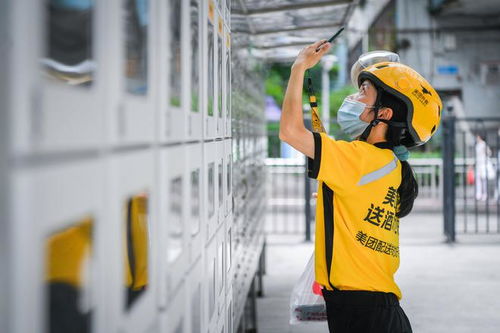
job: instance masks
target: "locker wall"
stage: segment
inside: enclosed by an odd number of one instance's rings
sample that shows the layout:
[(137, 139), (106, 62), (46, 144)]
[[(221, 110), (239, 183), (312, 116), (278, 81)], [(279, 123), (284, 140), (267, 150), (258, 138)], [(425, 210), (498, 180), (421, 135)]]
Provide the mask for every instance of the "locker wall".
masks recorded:
[[(0, 128), (0, 183), (2, 190), (0, 206), (5, 222), (0, 224), (0, 263), (5, 269), (0, 274), (0, 331), (16, 333), (54, 332), (70, 316), (60, 308), (57, 296), (73, 297), (72, 317), (86, 327), (85, 332), (174, 332), (236, 332), (263, 243), (265, 129), (262, 72), (231, 48), (230, 0), (135, 0), (81, 1), (47, 0), (35, 3), (25, 0), (2, 4), (0, 34), (10, 42), (10, 48), (1, 48), (4, 61), (0, 66), (7, 79), (0, 83)], [(72, 53), (61, 48), (57, 33), (81, 37), (81, 44), (73, 46)], [(76, 249), (68, 250), (68, 243), (81, 245)]]
[[(0, 116), (0, 157), (0, 187), (2, 190), (0, 194), (0, 211), (4, 213), (0, 218), (0, 263), (5, 267), (10, 267), (9, 244), (9, 221), (11, 220), (9, 208), (10, 204), (9, 199), (7, 194), (11, 191), (8, 178), (9, 172), (9, 166), (7, 157), (9, 149), (9, 131), (8, 114), (3, 110), (7, 110), (8, 102), (7, 80), (1, 80), (0, 85)], [(8, 297), (8, 292), (10, 289), (10, 276), (7, 269), (0, 269), (0, 331), (7, 331), (8, 327), (7, 317), (9, 304)], [(6, 39), (8, 32), (8, 4), (4, 2), (0, 6), (0, 40)], [(0, 62), (0, 73), (8, 73), (10, 56), (2, 46), (0, 49), (0, 55), (4, 61)]]

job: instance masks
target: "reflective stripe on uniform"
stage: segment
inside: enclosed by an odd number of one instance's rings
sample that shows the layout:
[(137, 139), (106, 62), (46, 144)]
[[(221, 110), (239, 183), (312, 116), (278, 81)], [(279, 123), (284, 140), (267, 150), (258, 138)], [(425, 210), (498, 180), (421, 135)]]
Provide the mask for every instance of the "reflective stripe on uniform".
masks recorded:
[(377, 180), (387, 175), (395, 169), (396, 169), (397, 165), (397, 157), (393, 157), (395, 158), (390, 162), (381, 168), (367, 174), (363, 176), (357, 185), (364, 185)]

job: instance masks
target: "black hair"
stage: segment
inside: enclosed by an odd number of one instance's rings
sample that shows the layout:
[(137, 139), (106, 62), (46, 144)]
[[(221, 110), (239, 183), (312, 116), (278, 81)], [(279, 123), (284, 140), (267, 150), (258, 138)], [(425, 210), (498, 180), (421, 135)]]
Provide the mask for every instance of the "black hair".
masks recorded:
[[(413, 207), (414, 201), (418, 195), (418, 184), (410, 164), (406, 161), (401, 161), (402, 169), (402, 178), (401, 183), (398, 189), (399, 199), (399, 208), (396, 214), (397, 217), (401, 218), (409, 214)], [(393, 112), (392, 118), (389, 120), (396, 122), (406, 122), (407, 112), (407, 108), (403, 101), (402, 101), (391, 94), (378, 90), (381, 95), (378, 99), (380, 107), (384, 107), (391, 108)], [(401, 145), (401, 143), (406, 137), (407, 133), (406, 129), (389, 125), (386, 134), (386, 140), (395, 146)]]

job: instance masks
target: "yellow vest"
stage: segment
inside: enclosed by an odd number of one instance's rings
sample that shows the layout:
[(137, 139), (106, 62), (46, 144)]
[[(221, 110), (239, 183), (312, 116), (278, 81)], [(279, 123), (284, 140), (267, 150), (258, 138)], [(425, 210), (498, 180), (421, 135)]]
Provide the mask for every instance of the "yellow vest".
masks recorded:
[(332, 286), (341, 290), (359, 290), (392, 292), (401, 300), (402, 294), (393, 277), (399, 266), (399, 220), (396, 216), (399, 203), (398, 189), (401, 182), (401, 164), (390, 149), (382, 149), (362, 141), (347, 142), (334, 140), (325, 133), (313, 133), (315, 145), (315, 159), (308, 159), (308, 176), (320, 180), (319, 184), (316, 211), (315, 258), (315, 271), (316, 281), (328, 289), (333, 290)]

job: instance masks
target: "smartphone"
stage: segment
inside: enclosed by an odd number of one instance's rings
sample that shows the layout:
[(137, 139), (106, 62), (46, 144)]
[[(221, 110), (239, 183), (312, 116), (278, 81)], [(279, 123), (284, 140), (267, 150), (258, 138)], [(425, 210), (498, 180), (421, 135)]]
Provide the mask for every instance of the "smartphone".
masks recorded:
[[(345, 28), (346, 27), (342, 27), (327, 41), (330, 43), (332, 43), (342, 32)], [(317, 53), (320, 50), (320, 46), (324, 44), (325, 43), (327, 42), (323, 42), (316, 50)]]

